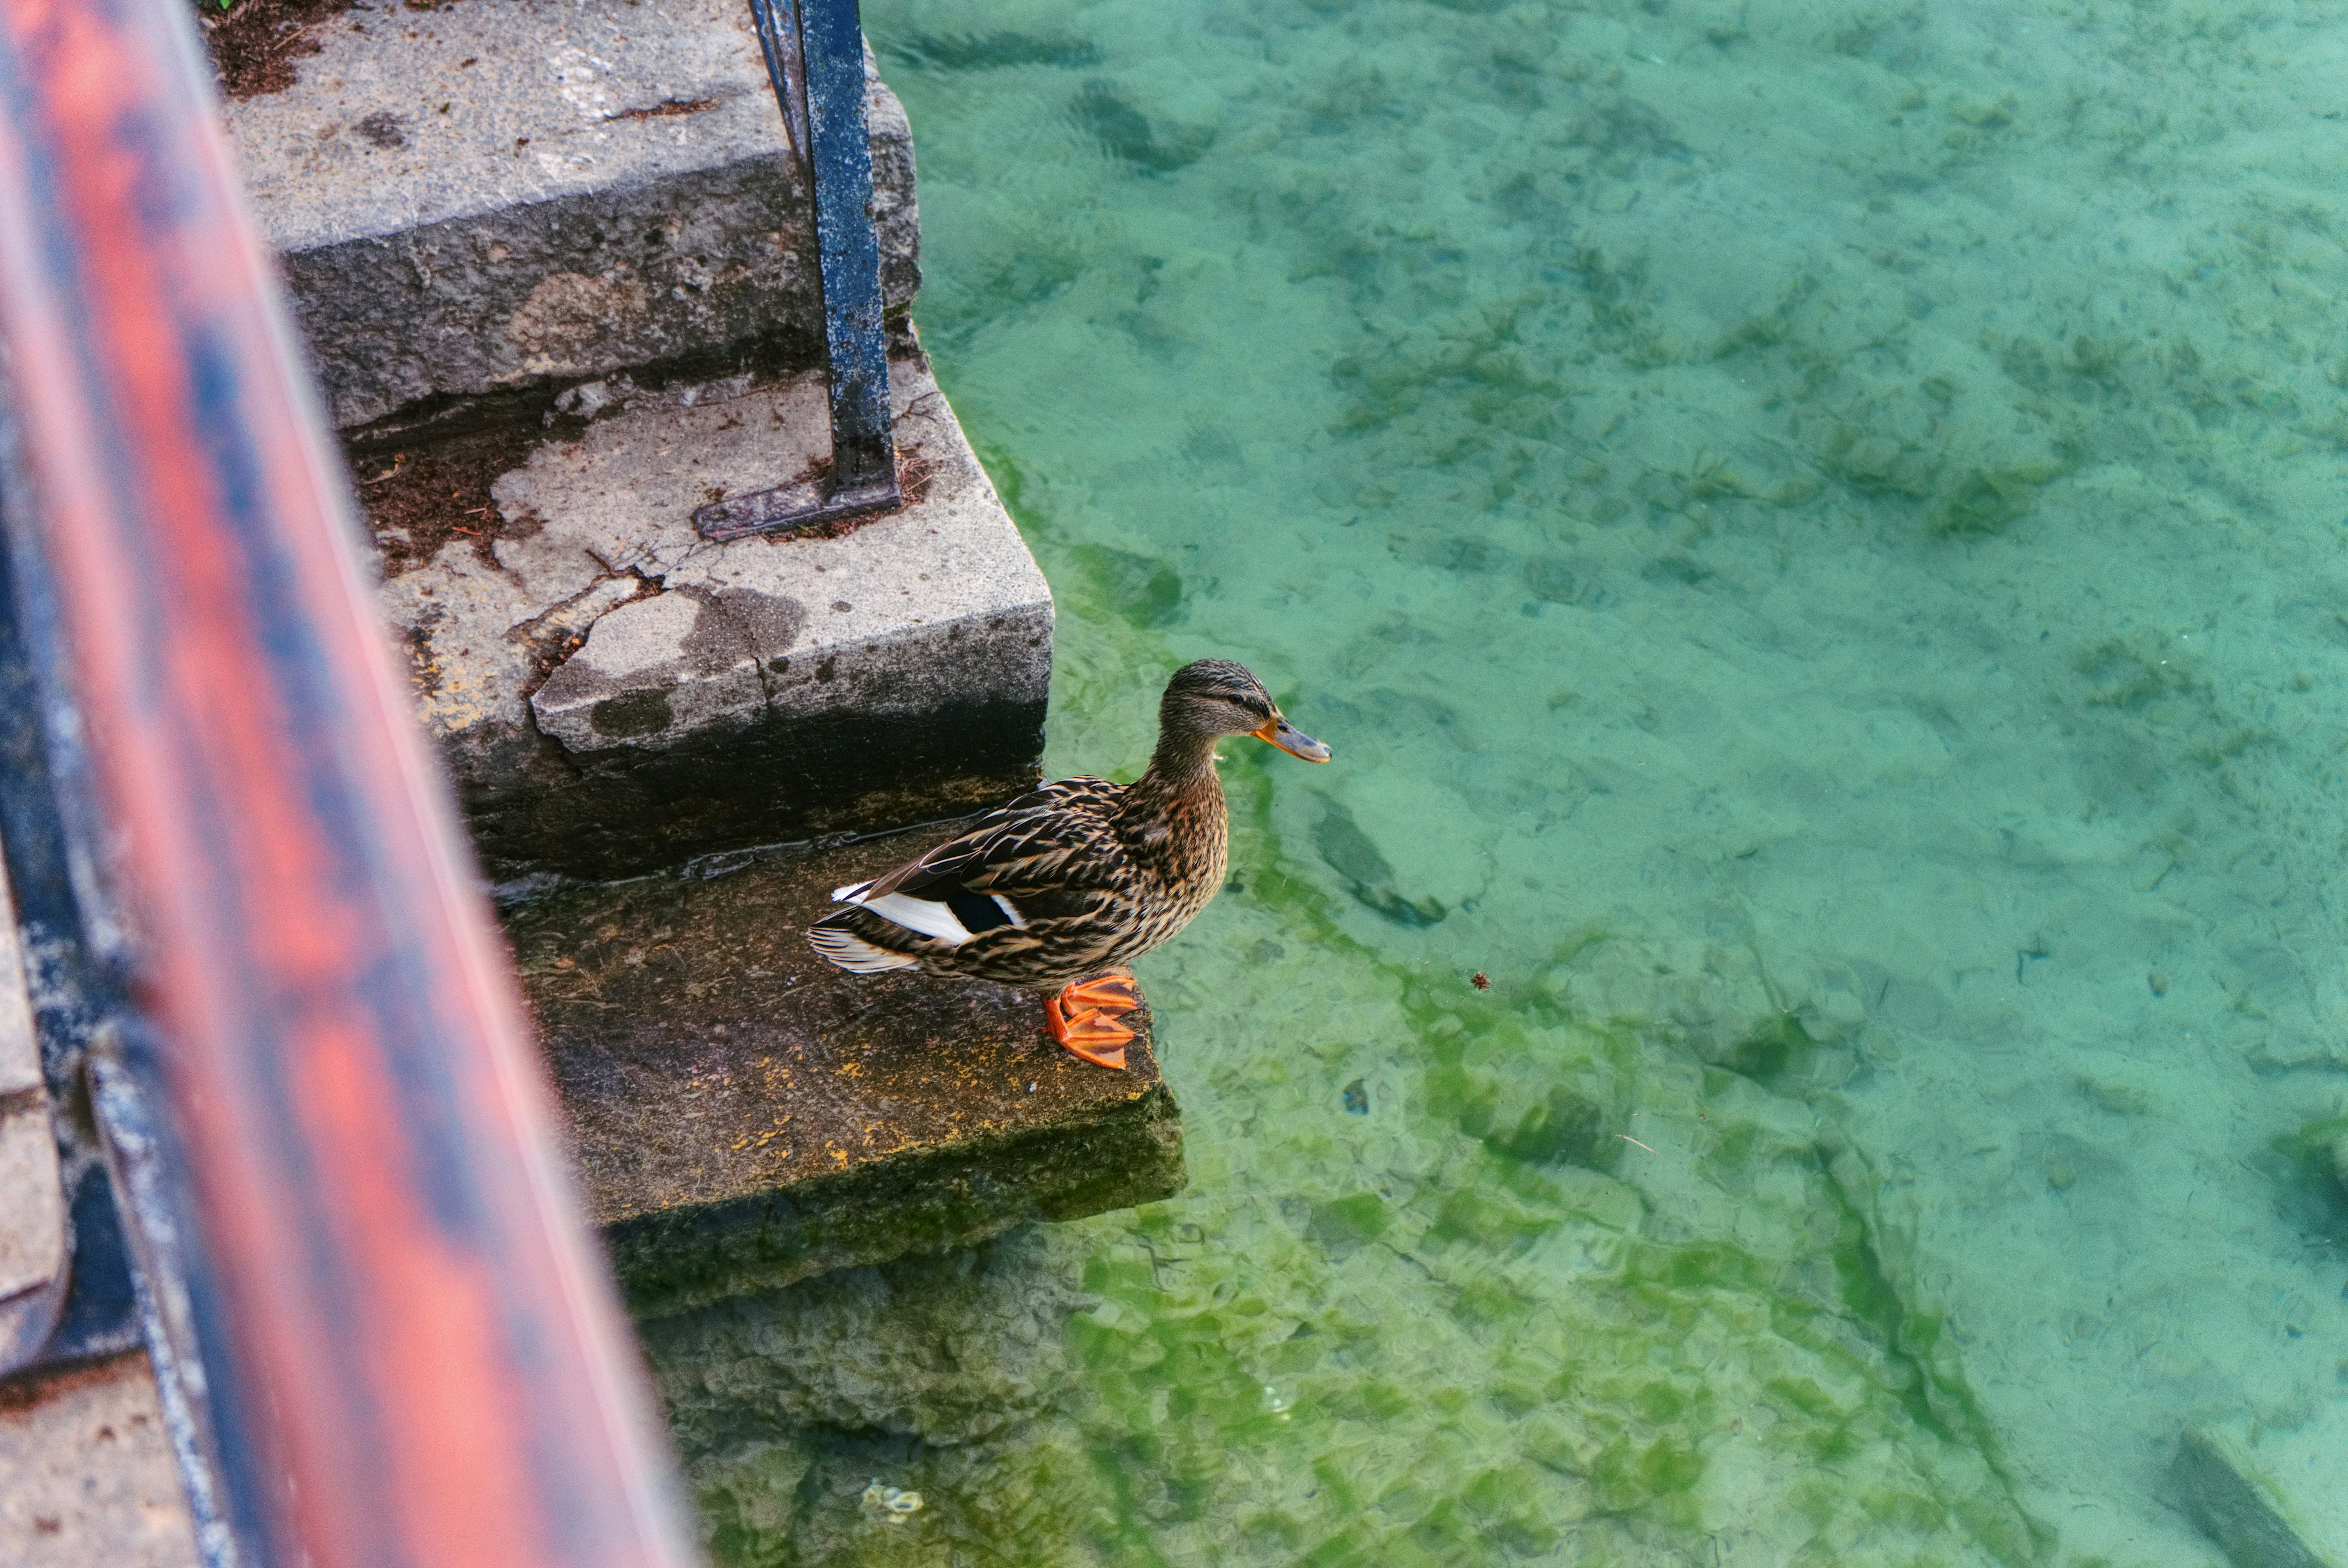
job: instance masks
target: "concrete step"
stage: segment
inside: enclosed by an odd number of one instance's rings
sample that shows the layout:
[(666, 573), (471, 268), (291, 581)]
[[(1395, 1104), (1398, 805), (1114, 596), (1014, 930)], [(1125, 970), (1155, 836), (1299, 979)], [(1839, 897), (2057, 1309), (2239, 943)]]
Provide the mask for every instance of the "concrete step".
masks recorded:
[[(469, 422), (491, 410), (534, 412), (568, 386), (627, 371), (640, 385), (820, 364), (823, 342), (808, 183), (788, 144), (744, 0), (474, 0), (432, 6), (361, 0), (306, 30), (316, 54), (292, 56), (293, 86), (230, 102), (227, 116), (252, 210), (279, 253), (336, 425), (389, 442), (412, 436), (416, 425)], [(887, 307), (901, 317), (919, 289), (919, 233), (911, 128), (868, 61), (868, 97)]]
[(701, 504), (817, 474), (829, 448), (809, 193), (772, 94), (744, 0), (510, 0), (413, 9), (395, 0), (364, 1), (310, 26), (290, 87), (233, 101), (228, 112), (250, 198), (284, 261), (299, 315), (385, 552), (386, 610), (410, 646), (426, 719), (443, 745), (493, 878), (632, 875), (719, 848), (942, 817), (1017, 792), (1036, 777), (1050, 647), (1050, 595), (932, 382), (904, 316), (920, 282), (911, 128), (867, 63), (884, 290), (897, 317), (894, 396), (906, 508), (832, 538), (705, 543), (689, 521)]
[(903, 507), (822, 538), (701, 539), (690, 514), (705, 501), (814, 473), (829, 446), (821, 377), (756, 378), (645, 394), (618, 382), (595, 384), (595, 413), (567, 437), (460, 443), (468, 456), (406, 448), (363, 463), (357, 483), (386, 548), (386, 613), (411, 649), (424, 719), (443, 747), (490, 876), (520, 890), (553, 878), (632, 876), (716, 850), (963, 815), (1031, 787), (1038, 774), (1051, 655), (1050, 592), (921, 359), (892, 364)]
[(667, 876), (572, 891), (512, 911), (507, 925), (575, 1139), (579, 1175), (633, 1312), (654, 1317), (839, 1267), (970, 1244), (1023, 1221), (1075, 1217), (1169, 1196), (1184, 1184), (1179, 1119), (1153, 1055), (1147, 1008), (1127, 1020), (1138, 1031), (1122, 1072), (1081, 1061), (1048, 1039), (1037, 996), (1003, 987), (906, 974), (855, 978), (830, 968), (806, 946), (804, 927), (826, 911), (830, 887), (873, 876), (949, 835), (952, 825), (827, 849), (776, 852), (722, 876)]

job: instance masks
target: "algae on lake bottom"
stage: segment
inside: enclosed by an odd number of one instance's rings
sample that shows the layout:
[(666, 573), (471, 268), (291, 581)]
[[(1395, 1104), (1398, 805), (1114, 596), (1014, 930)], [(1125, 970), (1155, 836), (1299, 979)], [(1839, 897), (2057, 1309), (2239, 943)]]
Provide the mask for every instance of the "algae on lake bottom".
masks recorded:
[[(1775, 1015), (1749, 961), (1711, 975), (1666, 973), (1633, 944), (1584, 936), (1554, 970), (1486, 993), (1395, 974), (1355, 948), (1301, 890), (1231, 922), (1225, 939), (1310, 948), (1322, 973), (1294, 1054), (1233, 1061), (1215, 1137), (1191, 1130), (1196, 1198), (996, 1244), (976, 1258), (912, 1261), (654, 1327), (650, 1339), (721, 1559), (736, 1563), (1469, 1562), (1549, 1556), (1572, 1540), (1572, 1562), (1643, 1562), (1667, 1542), (1704, 1539), (1772, 1560), (1828, 1546), (1858, 1561), (2032, 1562), (2032, 1524), (2003, 1476), (1996, 1445), (1935, 1309), (1907, 1294), (1912, 1237), (1885, 1182), (1801, 1103), (1704, 1061), (1713, 1044), (1671, 1016)], [(1243, 1039), (1272, 987), (1218, 1005), (1180, 983), (1190, 1016)], [(875, 1477), (922, 1493), (918, 1514), (876, 1519), (861, 1500)], [(1596, 982), (1624, 1009), (1586, 1022), (1568, 994)], [(1340, 1086), (1357, 1074), (1369, 1085), (1366, 1115), (1346, 1114)], [(1423, 1060), (1395, 1059), (1395, 1040), (1423, 1041)], [(1605, 1171), (1639, 1163), (1635, 1184)]]

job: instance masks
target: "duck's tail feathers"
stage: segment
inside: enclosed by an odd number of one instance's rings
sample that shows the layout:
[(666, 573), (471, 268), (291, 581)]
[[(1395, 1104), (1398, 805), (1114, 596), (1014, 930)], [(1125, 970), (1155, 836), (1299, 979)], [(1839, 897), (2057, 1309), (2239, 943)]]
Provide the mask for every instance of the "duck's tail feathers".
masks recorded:
[(916, 967), (919, 961), (913, 957), (883, 949), (843, 927), (819, 922), (808, 930), (808, 944), (823, 958), (841, 969), (856, 973), (875, 973)]

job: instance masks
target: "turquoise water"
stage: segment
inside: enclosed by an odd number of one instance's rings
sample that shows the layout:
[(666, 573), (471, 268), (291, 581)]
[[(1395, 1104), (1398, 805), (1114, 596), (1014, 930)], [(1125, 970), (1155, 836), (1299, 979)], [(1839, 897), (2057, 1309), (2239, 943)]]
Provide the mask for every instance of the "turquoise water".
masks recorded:
[(2334, 5), (1341, 4), (870, 0), (866, 26), (919, 138), (927, 281), (918, 316), (939, 375), (1053, 583), (1060, 612), (1049, 767), (1130, 776), (1146, 761), (1158, 686), (1189, 657), (1243, 659), (1338, 758), (1313, 770), (1244, 741), (1231, 747), (1233, 887), (1142, 972), (1188, 1131), (1192, 1184), (1179, 1200), (846, 1279), (654, 1337), (716, 1553), (726, 1563), (2219, 1563), (2168, 1472), (2188, 1427), (2250, 1453), (2334, 1552), (2347, 1553), (2348, 1217), (2323, 1122), (2348, 1111), (2348, 1012), (2338, 895), (2348, 653), (2348, 8)]

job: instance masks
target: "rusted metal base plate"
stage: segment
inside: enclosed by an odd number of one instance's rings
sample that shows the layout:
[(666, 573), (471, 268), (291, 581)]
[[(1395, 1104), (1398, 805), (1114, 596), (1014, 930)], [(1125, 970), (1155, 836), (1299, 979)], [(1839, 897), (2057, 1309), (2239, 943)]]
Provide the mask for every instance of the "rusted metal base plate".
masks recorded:
[(771, 533), (783, 537), (847, 518), (895, 508), (902, 504), (898, 486), (884, 472), (882, 484), (833, 491), (825, 478), (759, 490), (698, 507), (693, 515), (695, 527), (703, 538), (721, 543), (757, 533)]
[(1082, 1062), (1049, 1040), (1035, 996), (1011, 989), (906, 974), (854, 978), (829, 968), (805, 946), (804, 927), (828, 909), (829, 888), (875, 876), (951, 832), (945, 827), (820, 852), (778, 852), (716, 879), (662, 876), (571, 891), (510, 912), (508, 929), (574, 1134), (580, 1178), (633, 1313), (654, 1317), (833, 1268), (968, 1244), (1025, 1220), (1072, 1218), (1172, 1195), (1184, 1183), (1178, 1111), (1157, 1069), (1146, 1007), (1125, 1020), (1138, 1030), (1122, 1073)]

